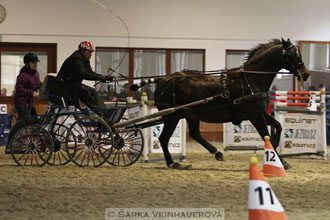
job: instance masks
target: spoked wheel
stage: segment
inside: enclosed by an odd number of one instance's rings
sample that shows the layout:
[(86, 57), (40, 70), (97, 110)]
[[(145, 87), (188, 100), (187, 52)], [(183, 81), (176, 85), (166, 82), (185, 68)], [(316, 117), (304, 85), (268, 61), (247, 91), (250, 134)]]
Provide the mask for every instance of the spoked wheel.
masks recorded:
[(108, 125), (103, 119), (96, 117), (83, 117), (72, 124), (68, 131), (66, 138), (66, 151), (72, 162), (81, 167), (92, 166), (97, 167), (102, 165), (107, 159), (110, 155), (111, 148), (113, 145), (113, 134), (110, 127)]
[(55, 124), (55, 125), (52, 131), (50, 132), (53, 138), (54, 146), (54, 150), (52, 155), (48, 162), (49, 165), (65, 165), (70, 162), (70, 158), (67, 153), (65, 149), (65, 142), (67, 133), (69, 128), (67, 126), (60, 124)]
[(111, 155), (109, 156), (108, 161), (111, 165), (116, 166), (129, 166), (136, 162), (140, 157), (143, 151), (144, 143), (143, 135), (141, 129), (132, 129), (130, 130), (125, 130), (119, 131), (115, 134), (114, 139), (114, 145), (111, 151)]
[(11, 152), (11, 154), (16, 163), (21, 166), (42, 166), (46, 164), (50, 158), (52, 154), (53, 150), (53, 140), (51, 135), (42, 127), (38, 125), (34, 124), (32, 125), (28, 125), (24, 126), (15, 132), (10, 141), (9, 145)]

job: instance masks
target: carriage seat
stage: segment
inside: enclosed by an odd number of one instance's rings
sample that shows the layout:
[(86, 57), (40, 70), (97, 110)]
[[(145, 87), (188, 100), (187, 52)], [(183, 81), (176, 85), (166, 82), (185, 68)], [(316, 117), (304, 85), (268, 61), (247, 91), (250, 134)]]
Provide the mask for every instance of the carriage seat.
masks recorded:
[(56, 74), (51, 73), (46, 76), (45, 79), (40, 88), (39, 97), (41, 99), (51, 103), (52, 104), (59, 105), (63, 106), (63, 101), (64, 99), (66, 106), (73, 105), (79, 109), (83, 109), (85, 105), (79, 100), (78, 92), (76, 88), (75, 88), (70, 84), (67, 83), (62, 79), (56, 76)]

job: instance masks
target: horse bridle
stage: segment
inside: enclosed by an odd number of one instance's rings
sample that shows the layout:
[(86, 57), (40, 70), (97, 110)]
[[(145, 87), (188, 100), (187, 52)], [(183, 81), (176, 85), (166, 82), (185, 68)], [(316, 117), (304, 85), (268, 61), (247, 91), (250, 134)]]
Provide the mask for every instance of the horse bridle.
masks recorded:
[[(283, 58), (284, 56), (284, 60), (282, 57), (281, 68), (283, 67), (283, 60), (287, 61), (286, 62), (290, 67), (290, 71), (294, 73), (299, 79), (303, 80), (303, 77), (299, 69), (302, 65), (304, 65), (303, 61), (301, 61), (296, 65), (292, 64), (292, 63), (289, 58), (290, 56), (290, 50), (295, 47), (292, 43), (289, 47), (285, 48), (283, 48), (282, 53)], [(297, 49), (297, 54), (299, 50)]]

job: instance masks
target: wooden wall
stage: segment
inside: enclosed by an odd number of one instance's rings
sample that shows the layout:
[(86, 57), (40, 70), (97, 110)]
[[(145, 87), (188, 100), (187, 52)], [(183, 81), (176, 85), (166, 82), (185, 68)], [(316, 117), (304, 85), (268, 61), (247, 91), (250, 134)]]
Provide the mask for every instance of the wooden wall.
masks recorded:
[[(7, 104), (7, 110), (8, 114), (15, 114), (15, 112), (13, 112), (13, 97), (9, 96), (3, 97), (0, 96), (0, 104)], [(34, 105), (36, 108), (38, 114), (44, 114), (47, 108), (47, 103), (45, 101), (35, 98), (34, 101)], [(13, 124), (15, 123), (15, 118), (17, 118), (18, 117), (13, 117), (12, 125)]]
[[(47, 108), (48, 104), (44, 101), (36, 98), (34, 100), (34, 105), (36, 108), (38, 114), (43, 114)], [(7, 104), (7, 109), (8, 113), (11, 113), (13, 106), (13, 98), (11, 97), (0, 97), (0, 104)]]
[[(200, 122), (200, 130), (202, 135), (207, 141), (222, 142), (223, 140), (223, 124), (221, 123), (216, 123), (218, 124), (212, 123), (210, 123)], [(192, 140), (189, 136), (189, 130), (187, 125), (187, 131), (186, 138), (187, 136), (187, 141), (192, 141)]]

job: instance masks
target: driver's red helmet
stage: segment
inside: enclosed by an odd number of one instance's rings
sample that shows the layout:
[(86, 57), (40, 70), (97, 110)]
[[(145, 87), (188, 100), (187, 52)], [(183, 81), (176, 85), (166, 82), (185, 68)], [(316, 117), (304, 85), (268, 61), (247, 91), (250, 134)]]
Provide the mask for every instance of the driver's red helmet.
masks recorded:
[(92, 52), (94, 51), (94, 47), (92, 43), (88, 41), (83, 41), (79, 44), (78, 49), (79, 47), (79, 50), (85, 49), (83, 50), (88, 50)]

